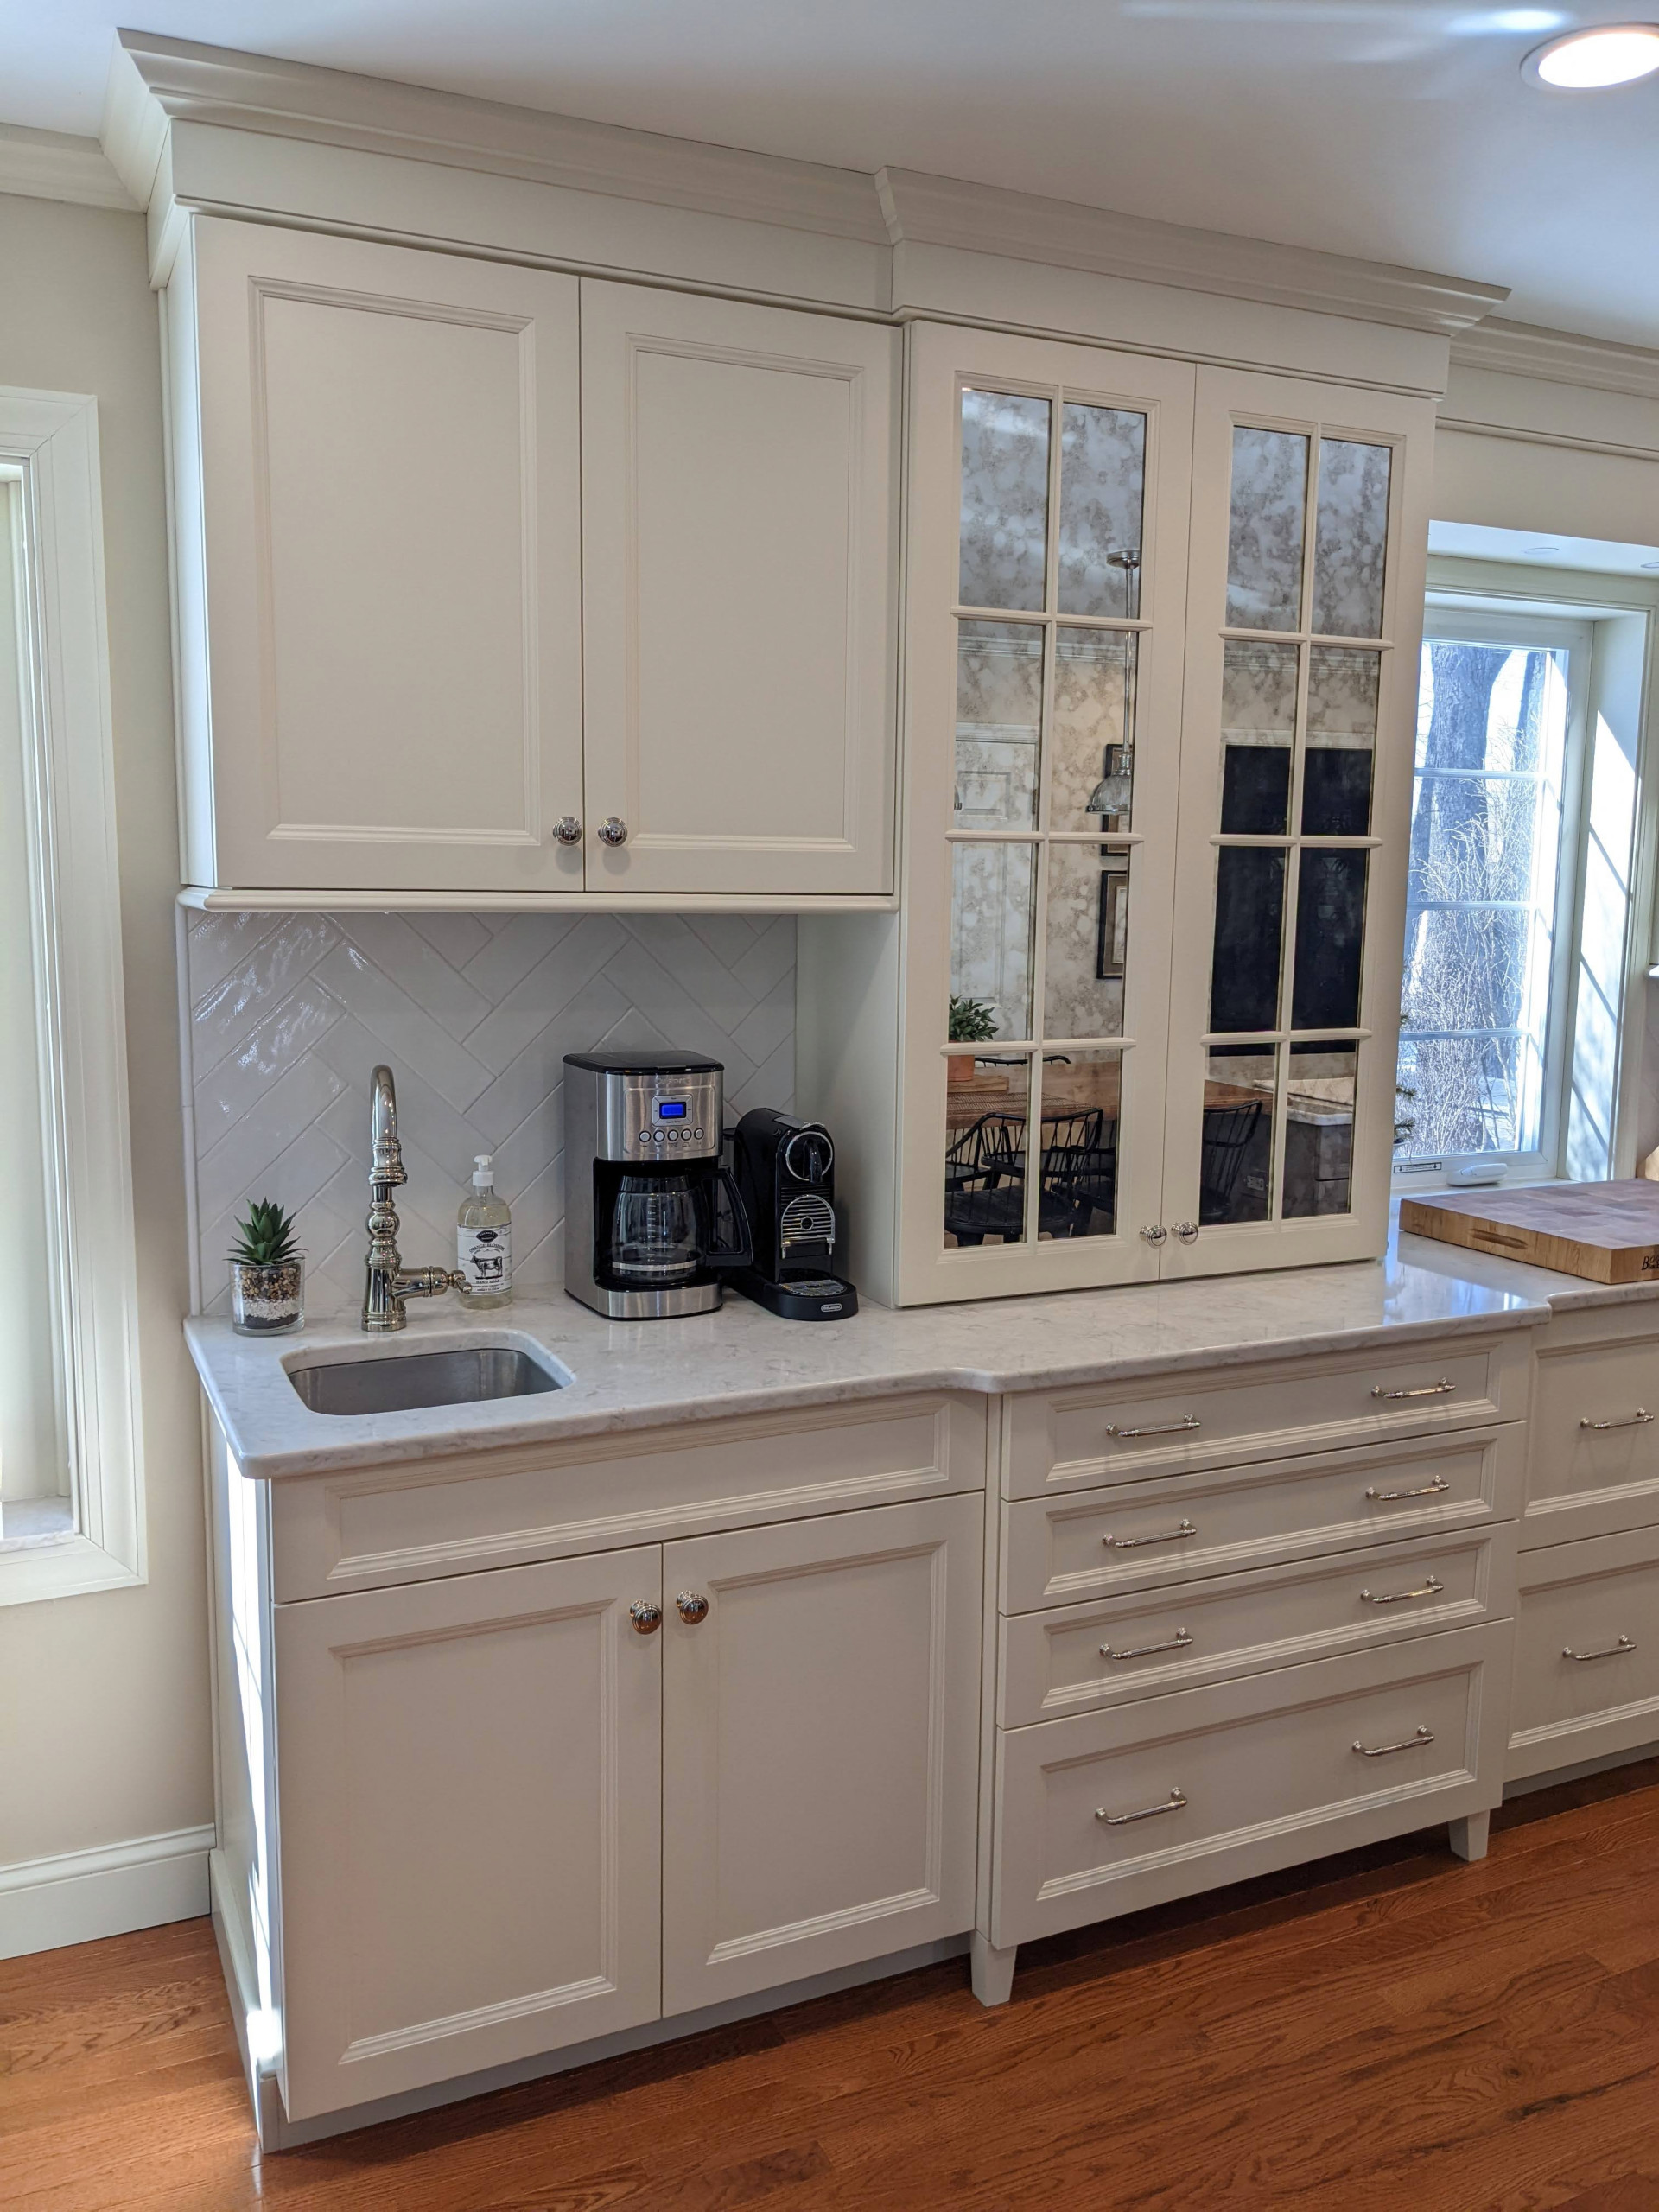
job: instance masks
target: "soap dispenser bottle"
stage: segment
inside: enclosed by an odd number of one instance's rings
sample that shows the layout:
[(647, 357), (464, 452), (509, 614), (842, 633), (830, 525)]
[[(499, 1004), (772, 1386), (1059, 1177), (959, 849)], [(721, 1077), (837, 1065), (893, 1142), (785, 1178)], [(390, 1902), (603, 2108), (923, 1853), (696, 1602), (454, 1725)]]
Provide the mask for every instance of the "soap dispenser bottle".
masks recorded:
[(494, 1308), (508, 1304), (512, 1294), (511, 1218), (509, 1208), (494, 1190), (493, 1155), (476, 1155), (470, 1193), (464, 1198), (457, 1214), (457, 1265), (467, 1282), (467, 1304), (473, 1307)]

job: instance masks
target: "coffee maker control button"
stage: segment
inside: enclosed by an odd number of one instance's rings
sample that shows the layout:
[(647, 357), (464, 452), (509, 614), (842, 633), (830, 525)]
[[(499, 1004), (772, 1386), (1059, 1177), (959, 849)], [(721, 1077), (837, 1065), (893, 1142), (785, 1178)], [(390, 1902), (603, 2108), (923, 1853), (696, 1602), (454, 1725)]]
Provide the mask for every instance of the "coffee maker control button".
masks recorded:
[(705, 1132), (699, 1127), (693, 1131), (694, 1139), (700, 1141), (703, 1140)]
[(660, 1128), (652, 1132), (654, 1141), (664, 1141), (665, 1133)]

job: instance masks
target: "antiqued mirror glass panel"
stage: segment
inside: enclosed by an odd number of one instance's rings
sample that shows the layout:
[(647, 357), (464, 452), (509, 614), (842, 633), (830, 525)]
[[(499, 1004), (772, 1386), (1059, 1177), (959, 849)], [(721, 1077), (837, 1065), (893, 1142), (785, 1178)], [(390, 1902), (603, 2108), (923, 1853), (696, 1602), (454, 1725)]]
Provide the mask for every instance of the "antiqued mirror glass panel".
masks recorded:
[(1058, 1241), (1112, 1235), (1116, 1231), (1120, 1099), (1122, 1089), (1122, 1055), (1115, 1052), (1045, 1053), (1041, 1077), (1039, 1238)]
[(1028, 828), (1035, 825), (1040, 766), (1043, 632), (1041, 626), (965, 620), (958, 623), (954, 827), (974, 830)]
[(1132, 823), (1137, 633), (1058, 626), (1056, 631), (1048, 826), (1058, 831), (1096, 828), (1127, 831)]
[(1345, 1214), (1351, 1211), (1352, 1146), (1359, 1048), (1351, 1040), (1296, 1042), (1288, 1046), (1284, 1180), (1281, 1212), (1286, 1219)]
[(1299, 882), (1291, 1025), (1295, 1031), (1358, 1026), (1366, 882), (1370, 854), (1365, 849), (1304, 848), (1299, 855)]
[(1043, 1035), (1057, 1039), (1109, 1038), (1122, 1036), (1129, 931), (1130, 853), (1093, 845), (1055, 842), (1048, 847)]
[(1311, 628), (1319, 634), (1371, 638), (1382, 635), (1391, 458), (1389, 447), (1331, 438), (1321, 439)]
[(1046, 398), (969, 389), (962, 393), (959, 603), (964, 606), (1036, 611), (1045, 607), (1051, 404)]
[(1281, 847), (1224, 846), (1217, 853), (1216, 918), (1209, 1027), (1212, 1033), (1252, 1032), (1278, 1028), (1287, 854)]
[(1306, 750), (1304, 761), (1301, 826), (1304, 836), (1363, 836), (1370, 828), (1382, 656), (1376, 652), (1314, 645), (1310, 650)]
[(1228, 627), (1294, 632), (1300, 627), (1309, 442), (1305, 435), (1241, 426), (1234, 429), (1226, 620)]
[(1273, 1135), (1278, 1046), (1267, 1045), (1214, 1047), (1208, 1052), (1200, 1142), (1199, 1223), (1203, 1226), (1265, 1221), (1271, 1217), (1273, 1176)]
[(1221, 827), (1224, 833), (1283, 835), (1287, 830), (1300, 648), (1256, 640), (1228, 640), (1224, 646), (1223, 692), (1223, 787)]
[(1022, 1039), (1031, 1034), (1033, 947), (1037, 849), (1030, 842), (967, 842), (952, 847), (951, 1041), (974, 1041), (988, 1023), (990, 1038)]
[(1062, 411), (1058, 607), (1061, 614), (1133, 618), (1139, 615), (1147, 418), (1140, 413), (1068, 402)]
[(949, 1059), (944, 1173), (944, 1243), (946, 1249), (1022, 1243), (1025, 1237), (1027, 1135), (1030, 1080), (1029, 1061), (952, 1055)]

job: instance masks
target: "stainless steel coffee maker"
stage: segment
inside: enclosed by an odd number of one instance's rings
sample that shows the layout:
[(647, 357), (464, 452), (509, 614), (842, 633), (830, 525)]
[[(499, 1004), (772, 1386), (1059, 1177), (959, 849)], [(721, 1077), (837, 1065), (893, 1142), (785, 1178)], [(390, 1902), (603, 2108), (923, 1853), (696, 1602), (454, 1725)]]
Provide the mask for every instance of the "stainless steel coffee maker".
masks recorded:
[(572, 1296), (608, 1318), (661, 1318), (712, 1311), (721, 1304), (724, 1273), (751, 1263), (753, 1253), (747, 1219), (733, 1179), (721, 1164), (723, 1068), (718, 1061), (682, 1052), (569, 1054), (564, 1059), (566, 1207), (564, 1224), (565, 1288)]

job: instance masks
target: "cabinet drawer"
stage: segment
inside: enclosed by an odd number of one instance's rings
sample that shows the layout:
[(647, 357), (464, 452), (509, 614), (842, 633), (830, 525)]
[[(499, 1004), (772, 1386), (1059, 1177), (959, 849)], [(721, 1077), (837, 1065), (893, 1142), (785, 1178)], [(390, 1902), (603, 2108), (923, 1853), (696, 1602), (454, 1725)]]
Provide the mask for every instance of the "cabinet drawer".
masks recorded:
[(1218, 1380), (1171, 1381), (1021, 1394), (1010, 1402), (1005, 1490), (1010, 1497), (1030, 1497), (1125, 1477), (1169, 1473), (1522, 1418), (1526, 1412), (1529, 1338), (1518, 1331), (1445, 1350), (1431, 1346), (1386, 1350), (1364, 1358), (1304, 1358), (1241, 1367)]
[(1607, 1326), (1630, 1309), (1612, 1308), (1560, 1317), (1540, 1338), (1529, 1448), (1524, 1546), (1547, 1545), (1659, 1523), (1659, 1333)]
[(998, 1718), (1003, 1726), (1014, 1727), (1375, 1645), (1512, 1615), (1515, 1606), (1516, 1527), (1507, 1522), (1493, 1529), (1368, 1548), (1328, 1559), (1204, 1580), (1166, 1589), (1007, 1619), (1002, 1624)]
[(282, 1602), (688, 1535), (982, 1487), (987, 1478), (988, 1401), (974, 1393), (937, 1394), (640, 1432), (270, 1484), (274, 1597)]
[(1659, 1741), (1659, 1528), (1530, 1551), (1522, 1554), (1509, 1777), (1516, 1777), (1544, 1772)]
[(1000, 1948), (1492, 1807), (1500, 1796), (1513, 1628), (1506, 1622), (1458, 1630), (998, 1734), (991, 1941)]
[(1276, 1460), (1242, 1469), (1137, 1482), (1067, 1497), (1021, 1500), (1003, 1505), (1001, 1610), (1010, 1614), (1376, 1543), (1513, 1518), (1519, 1509), (1525, 1429), (1517, 1425), (1443, 1439)]

